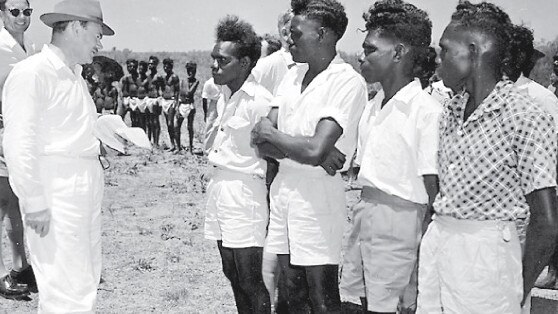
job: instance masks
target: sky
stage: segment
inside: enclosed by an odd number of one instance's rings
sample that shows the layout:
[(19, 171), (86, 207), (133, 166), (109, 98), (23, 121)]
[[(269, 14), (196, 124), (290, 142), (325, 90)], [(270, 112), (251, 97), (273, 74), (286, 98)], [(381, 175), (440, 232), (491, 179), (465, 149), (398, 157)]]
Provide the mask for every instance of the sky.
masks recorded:
[[(218, 20), (228, 14), (235, 14), (251, 23), (259, 34), (269, 33), (276, 34), (277, 17), (290, 7), (290, 0), (101, 0), (105, 22), (115, 30), (117, 35), (103, 38), (104, 49), (109, 50), (115, 47), (121, 50), (125, 48), (138, 52), (211, 50), (214, 42), (214, 30)], [(558, 0), (492, 0), (509, 14), (514, 23), (522, 23), (534, 30), (536, 40), (554, 40), (558, 35), (557, 19), (558, 13)], [(338, 49), (350, 53), (358, 53), (365, 35), (358, 29), (364, 27), (362, 13), (375, 1), (371, 0), (339, 0), (345, 7), (349, 21), (347, 31), (339, 43)], [(437, 43), (455, 8), (458, 0), (408, 0), (412, 3), (428, 12), (433, 24), (433, 45)], [(60, 0), (29, 0), (34, 9), (31, 25), (27, 33), (32, 41), (40, 45), (50, 40), (50, 29), (38, 19), (41, 14), (52, 11), (54, 4)]]

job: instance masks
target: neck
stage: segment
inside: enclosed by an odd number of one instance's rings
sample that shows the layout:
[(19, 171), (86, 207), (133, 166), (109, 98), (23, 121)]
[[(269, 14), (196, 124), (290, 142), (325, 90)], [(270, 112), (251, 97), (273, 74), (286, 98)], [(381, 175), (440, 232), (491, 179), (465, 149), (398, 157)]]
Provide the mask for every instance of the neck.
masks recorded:
[(14, 32), (6, 29), (10, 35), (14, 38), (19, 45), (25, 50), (24, 41), (24, 33), (22, 32)]
[(74, 52), (75, 43), (66, 38), (62, 36), (53, 36), (52, 41), (51, 39), (51, 44), (59, 48), (62, 52), (64, 56), (64, 63), (73, 70), (74, 66), (80, 63), (80, 61)]
[(473, 76), (466, 85), (465, 89), (469, 94), (469, 99), (465, 109), (465, 119), (476, 110), (484, 100), (492, 91), (495, 87), (499, 80), (493, 75), (486, 73), (481, 72), (477, 75)]
[(320, 73), (327, 68), (336, 55), (335, 47), (332, 47), (332, 49), (325, 50), (320, 53), (318, 53), (316, 57), (311, 60), (308, 61), (309, 68), (308, 72), (311, 74), (316, 75)]
[(228, 84), (227, 83), (227, 87), (231, 90), (231, 95), (232, 95), (238, 91), (244, 83), (250, 74), (250, 72), (246, 72), (248, 73), (243, 73), (236, 79), (232, 82)]
[(385, 95), (385, 97), (383, 101), (382, 106), (386, 104), (397, 92), (413, 81), (413, 77), (400, 75), (395, 74), (388, 77), (384, 80), (380, 82)]

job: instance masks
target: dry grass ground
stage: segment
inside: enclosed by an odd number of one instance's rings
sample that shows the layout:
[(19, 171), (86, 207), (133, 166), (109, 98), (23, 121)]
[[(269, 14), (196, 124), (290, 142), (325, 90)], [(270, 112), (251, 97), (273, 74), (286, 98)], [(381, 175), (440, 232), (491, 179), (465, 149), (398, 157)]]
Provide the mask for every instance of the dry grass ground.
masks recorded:
[[(148, 151), (132, 150), (132, 156), (110, 156), (111, 168), (106, 171), (106, 188), (102, 211), (103, 217), (102, 233), (103, 243), (103, 283), (99, 286), (98, 313), (235, 313), (234, 299), (228, 282), (222, 273), (219, 255), (215, 243), (203, 239), (203, 216), (205, 200), (205, 180), (203, 176), (209, 171), (206, 158), (187, 154), (177, 155), (161, 150)], [(30, 301), (11, 301), (0, 298), (0, 314), (36, 313), (38, 295), (33, 293)], [(203, 127), (203, 120), (198, 109), (195, 128), (199, 134)], [(348, 193), (349, 205), (354, 204), (358, 197), (358, 191), (352, 191)], [(539, 305), (540, 313), (551, 313), (546, 305)], [(8, 252), (4, 233), (2, 242), (4, 252)], [(168, 143), (168, 139), (163, 131), (163, 141)], [(195, 141), (200, 148), (200, 136)], [(187, 136), (183, 137), (183, 143), (187, 142)], [(5, 259), (10, 266), (9, 256)]]

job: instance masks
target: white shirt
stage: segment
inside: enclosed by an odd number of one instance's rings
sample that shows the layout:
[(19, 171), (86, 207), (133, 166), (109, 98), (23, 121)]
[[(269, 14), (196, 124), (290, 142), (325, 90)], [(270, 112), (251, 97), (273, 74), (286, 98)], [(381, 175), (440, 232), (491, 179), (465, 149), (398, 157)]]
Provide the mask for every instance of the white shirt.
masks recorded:
[[(367, 93), (365, 81), (354, 69), (337, 55), (326, 69), (316, 76), (301, 94), (302, 81), (308, 69), (308, 64), (301, 64), (290, 69), (284, 78), (278, 89), (277, 96), (274, 100), (274, 105), (279, 106), (278, 117), (278, 130), (292, 136), (303, 136), (310, 137), (314, 135), (319, 121), (325, 118), (333, 118), (344, 131), (335, 146), (346, 156), (346, 162), (342, 170), (347, 170), (356, 148), (358, 122), (367, 101)], [(321, 171), (325, 174), (325, 170), (318, 166), (304, 165), (289, 159), (282, 159), (279, 164), (287, 166), (296, 167), (302, 170)]]
[[(24, 36), (24, 44), (25, 50), (21, 47), (8, 31), (3, 27), (0, 31), (0, 92), (4, 85), (6, 79), (8, 75), (16, 63), (20, 62), (29, 56), (35, 54), (35, 45), (32, 43)], [(0, 102), (2, 98), (0, 95)]]
[(6, 80), (3, 92), (3, 103), (5, 130), (3, 145), (7, 164), (10, 171), (10, 182), (15, 193), (23, 204), (23, 210), (28, 213), (44, 210), (47, 206), (45, 194), (40, 177), (40, 159), (45, 156), (64, 156), (72, 158), (96, 158), (100, 151), (99, 142), (93, 135), (94, 124), (97, 118), (96, 109), (85, 82), (81, 75), (82, 66), (77, 65), (72, 70), (64, 63), (65, 57), (60, 49), (52, 45), (45, 45), (41, 52), (24, 60), (16, 65)]
[(252, 175), (257, 175), (261, 177), (265, 177), (267, 166), (266, 161), (258, 157), (254, 148), (250, 146), (251, 131), (257, 122), (263, 117), (267, 116), (271, 108), (272, 95), (262, 86), (256, 83), (251, 74), (238, 91), (231, 96), (231, 90), (226, 86), (222, 86), (222, 94), (217, 103), (217, 110), (218, 114), (215, 124), (217, 128), (214, 142), (209, 153), (208, 158), (211, 163), (217, 167)]
[(371, 101), (369, 115), (362, 117), (360, 124), (366, 126), (366, 130), (361, 130), (359, 137), (362, 149), (361, 166), (358, 179), (362, 185), (375, 187), (385, 192), (419, 204), (426, 204), (428, 199), (422, 175), (434, 175), (438, 173), (436, 168), (438, 144), (438, 123), (442, 108), (441, 104), (421, 88), (420, 81), (415, 80), (398, 91), (382, 108), (381, 106), (385, 96), (384, 92), (379, 92)]
[(296, 65), (292, 58), (291, 54), (286, 49), (283, 48), (263, 58), (259, 59), (256, 65), (252, 70), (252, 73), (257, 81), (274, 95), (276, 95), (280, 83), (286, 74), (290, 67)]
[[(0, 103), (2, 99), (1, 93), (6, 79), (9, 73), (15, 64), (29, 56), (35, 53), (35, 47), (24, 35), (24, 43), (25, 51), (3, 26), (0, 31)], [(2, 155), (0, 152), (0, 177), (8, 176), (8, 172)], [(4, 130), (0, 130), (1, 135)], [(0, 142), (2, 136), (0, 135)], [(0, 115), (0, 121), (2, 118)]]
[(558, 126), (558, 98), (548, 89), (534, 81), (526, 77), (522, 74), (514, 84), (520, 91), (526, 92), (529, 96), (535, 100), (535, 103), (541, 105), (544, 110), (551, 114), (554, 119), (555, 124)]
[(213, 78), (210, 78), (204, 83), (202, 91), (202, 98), (204, 98), (210, 100), (216, 100), (219, 98), (221, 91), (221, 87), (215, 84)]
[(453, 96), (453, 94), (452, 90), (444, 85), (443, 81), (438, 81), (433, 83), (425, 89), (426, 92), (436, 99), (439, 103), (443, 105), (445, 102), (450, 101)]

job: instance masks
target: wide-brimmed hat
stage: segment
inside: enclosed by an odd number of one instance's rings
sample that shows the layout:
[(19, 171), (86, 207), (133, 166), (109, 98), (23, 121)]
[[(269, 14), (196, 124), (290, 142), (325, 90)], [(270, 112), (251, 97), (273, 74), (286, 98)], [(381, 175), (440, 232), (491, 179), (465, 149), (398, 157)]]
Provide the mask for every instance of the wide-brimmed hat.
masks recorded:
[(47, 26), (52, 27), (55, 23), (65, 21), (72, 21), (76, 20), (81, 21), (88, 21), (97, 23), (102, 25), (102, 34), (106, 36), (114, 35), (114, 31), (107, 25), (103, 21), (103, 17), (100, 2), (97, 0), (63, 0), (54, 6), (54, 12), (42, 14), (40, 18)]

